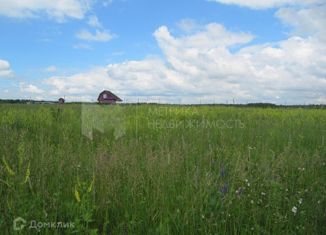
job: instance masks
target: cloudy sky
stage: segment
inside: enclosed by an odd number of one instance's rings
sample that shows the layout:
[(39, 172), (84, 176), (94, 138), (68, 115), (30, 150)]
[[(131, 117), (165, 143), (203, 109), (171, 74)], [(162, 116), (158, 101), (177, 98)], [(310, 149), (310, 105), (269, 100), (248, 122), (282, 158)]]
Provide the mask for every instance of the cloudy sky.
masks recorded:
[(104, 89), (111, 90), (127, 102), (138, 101), (153, 101), (177, 103), (218, 103), (235, 102), (239, 103), (256, 102), (270, 102), (282, 104), (326, 103), (326, 0), (154, 0), (4, 0), (0, 0), (0, 99), (15, 98), (25, 98), (55, 100), (64, 95), (68, 101), (95, 101), (99, 92)]

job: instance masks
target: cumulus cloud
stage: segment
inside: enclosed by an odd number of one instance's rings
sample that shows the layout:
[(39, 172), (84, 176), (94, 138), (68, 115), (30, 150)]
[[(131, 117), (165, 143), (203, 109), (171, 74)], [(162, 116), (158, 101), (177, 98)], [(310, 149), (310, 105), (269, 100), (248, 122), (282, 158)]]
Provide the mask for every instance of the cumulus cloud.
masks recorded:
[(11, 69), (10, 63), (8, 61), (4, 60), (1, 60), (0, 58), (0, 77), (9, 77), (13, 76), (13, 71)]
[[(233, 57), (227, 48), (235, 45), (248, 43), (254, 38), (252, 35), (245, 33), (233, 33), (228, 31), (220, 24), (213, 23), (205, 26), (203, 31), (194, 34), (189, 36), (185, 36), (178, 38), (172, 36), (167, 27), (163, 26), (158, 29), (154, 34), (154, 35), (170, 66), (177, 71), (193, 77), (200, 76), (202, 71), (207, 69), (217, 71), (217, 73), (222, 74), (231, 67), (234, 74), (236, 72), (245, 68), (237, 66), (237, 58)], [(213, 68), (206, 68), (212, 64)]]
[(216, 2), (224, 4), (239, 5), (237, 6), (248, 7), (254, 9), (274, 8), (278, 7), (295, 5), (300, 6), (305, 6), (313, 4), (317, 4), (325, 2), (325, 0), (210, 0), (208, 1)]
[(82, 19), (87, 11), (89, 10), (93, 0), (59, 0), (55, 1), (51, 0), (27, 0), (29, 1), (21, 0), (12, 0), (8, 1), (4, 0), (0, 0), (0, 14), (5, 16), (19, 18), (26, 18), (37, 17), (44, 14), (59, 21), (63, 21), (65, 18), (69, 18)]
[(107, 75), (105, 68), (99, 67), (100, 68), (95, 68), (85, 73), (81, 73), (66, 77), (62, 76), (54, 76), (46, 80), (45, 84), (49, 85), (53, 88), (51, 92), (52, 95), (64, 94), (77, 95), (81, 94), (85, 95), (93, 92), (97, 89), (100, 84), (97, 84), (100, 82), (106, 84)]
[(197, 30), (201, 27), (196, 21), (192, 19), (186, 18), (187, 19), (183, 19), (177, 23), (177, 26), (183, 31), (187, 33), (191, 33)]
[(20, 83), (20, 91), (25, 93), (28, 92), (26, 93), (36, 94), (40, 94), (44, 93), (44, 90), (41, 89), (34, 85), (30, 84)]
[[(130, 61), (94, 68), (86, 72), (64, 77), (51, 77), (44, 82), (51, 87), (51, 95), (67, 94), (77, 99), (81, 96), (96, 99), (96, 95), (103, 89), (109, 89), (126, 99), (134, 100), (138, 97), (145, 97), (151, 100), (159, 98), (161, 101), (172, 102), (197, 103), (201, 102), (223, 102), (235, 98), (237, 102), (243, 102), (306, 103), (320, 103), (326, 100), (326, 42), (319, 36), (324, 29), (316, 23), (312, 32), (307, 30), (308, 36), (300, 35), (297, 31), (306, 31), (305, 27), (301, 28), (279, 11), (276, 15), (285, 22), (292, 25), (294, 30), (292, 35), (287, 39), (272, 44), (248, 45), (255, 37), (248, 32), (231, 32), (221, 25), (214, 23), (199, 27), (196, 31), (186, 35), (175, 37), (167, 26), (160, 27), (154, 32), (154, 36), (163, 54), (163, 58), (149, 58), (138, 61)], [(290, 12), (297, 16), (299, 21), (311, 20), (306, 18), (305, 14), (300, 14), (300, 8)], [(239, 51), (232, 52), (235, 45), (241, 46)], [(319, 18), (323, 19), (323, 14), (319, 14)]]
[(192, 35), (188, 36), (184, 36), (180, 38), (174, 38), (170, 33), (167, 27), (165, 26), (160, 27), (154, 34), (161, 48), (165, 51), (168, 49), (167, 46), (181, 46), (182, 43), (185, 48), (195, 48), (208, 50), (212, 48), (233, 46), (237, 44), (242, 44), (250, 42), (254, 37), (253, 35), (246, 33), (233, 33), (226, 30), (222, 25), (215, 23), (211, 23), (202, 28), (203, 30)]
[(306, 36), (312, 36), (317, 37), (326, 41), (326, 1), (323, 5), (313, 6), (301, 9), (293, 8), (282, 8), (277, 11), (276, 15), (281, 21), (290, 26), (294, 28), (293, 34), (297, 35)]

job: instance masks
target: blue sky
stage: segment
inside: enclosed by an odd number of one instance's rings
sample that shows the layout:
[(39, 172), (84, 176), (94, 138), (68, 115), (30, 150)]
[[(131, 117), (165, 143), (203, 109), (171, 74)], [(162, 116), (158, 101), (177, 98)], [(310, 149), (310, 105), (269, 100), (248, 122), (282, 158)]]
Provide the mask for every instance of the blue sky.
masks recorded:
[(269, 0), (265, 1), (217, 0), (213, 1), (201, 0), (180, 0), (176, 1), (164, 0), (114, 0), (110, 1), (80, 0), (57, 1), (59, 5), (49, 1), (33, 0), (29, 1), (17, 0), (8, 1), (0, 0), (0, 26), (2, 33), (0, 39), (0, 98), (27, 98), (56, 100), (59, 96), (65, 96), (69, 101), (94, 100), (101, 89), (111, 90), (129, 101), (140, 99), (151, 101), (159, 99), (168, 102), (196, 103), (201, 102), (224, 102), (235, 99), (239, 102), (310, 103), (324, 103), (326, 99), (326, 71), (324, 26), (326, 21), (325, 0)]

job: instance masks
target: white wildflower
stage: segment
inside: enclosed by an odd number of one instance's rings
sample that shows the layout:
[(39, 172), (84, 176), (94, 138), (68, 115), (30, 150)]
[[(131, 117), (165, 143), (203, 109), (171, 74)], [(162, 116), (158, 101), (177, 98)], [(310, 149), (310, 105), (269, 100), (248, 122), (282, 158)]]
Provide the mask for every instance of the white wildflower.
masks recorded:
[(298, 204), (302, 204), (303, 200), (301, 197), (298, 202), (300, 203)]
[(297, 207), (295, 206), (293, 206), (292, 211), (295, 215), (297, 212)]
[(265, 192), (261, 192), (261, 195), (264, 196), (267, 194)]

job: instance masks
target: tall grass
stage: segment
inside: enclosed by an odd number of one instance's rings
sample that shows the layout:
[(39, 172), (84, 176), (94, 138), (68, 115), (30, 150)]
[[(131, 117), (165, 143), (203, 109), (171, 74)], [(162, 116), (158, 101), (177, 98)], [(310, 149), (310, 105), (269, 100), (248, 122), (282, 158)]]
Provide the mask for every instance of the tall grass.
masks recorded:
[[(13, 220), (19, 216), (28, 221), (61, 222), (72, 222), (75, 226), (67, 228), (42, 228), (39, 234), (249, 234), (324, 234), (326, 230), (326, 112), (322, 109), (269, 109), (204, 106), (189, 107), (144, 105), (136, 106), (96, 106), (94, 115), (101, 128), (92, 132), (92, 140), (83, 134), (83, 105), (0, 105), (0, 234), (13, 234)], [(16, 234), (31, 234), (36, 231), (27, 227)], [(118, 112), (121, 123), (112, 125), (111, 121)], [(116, 136), (117, 127), (123, 127), (123, 133)]]

